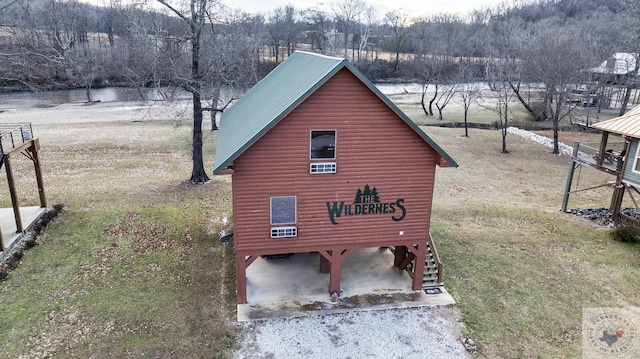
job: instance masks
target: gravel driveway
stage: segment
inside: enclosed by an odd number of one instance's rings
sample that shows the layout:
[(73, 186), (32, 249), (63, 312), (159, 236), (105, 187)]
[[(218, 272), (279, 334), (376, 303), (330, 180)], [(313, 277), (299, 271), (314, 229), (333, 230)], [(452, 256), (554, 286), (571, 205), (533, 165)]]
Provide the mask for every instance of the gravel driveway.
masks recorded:
[(305, 358), (434, 358), (442, 359), (451, 358), (472, 358), (462, 343), (462, 326), (458, 310), (454, 307), (423, 307), (419, 308), (356, 311), (348, 313), (246, 322), (241, 324), (243, 333), (235, 358), (284, 358), (288, 359)]

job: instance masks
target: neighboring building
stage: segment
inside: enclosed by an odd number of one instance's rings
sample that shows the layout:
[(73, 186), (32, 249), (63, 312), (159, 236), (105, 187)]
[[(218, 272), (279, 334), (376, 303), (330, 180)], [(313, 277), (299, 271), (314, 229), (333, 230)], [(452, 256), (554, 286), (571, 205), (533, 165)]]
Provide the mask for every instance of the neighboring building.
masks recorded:
[[(640, 188), (640, 106), (636, 106), (625, 115), (596, 123), (592, 127), (602, 131), (602, 137), (599, 144), (583, 144), (576, 142), (574, 150), (562, 210), (567, 211), (569, 196), (573, 179), (573, 173), (577, 166), (583, 164), (615, 176), (613, 184), (614, 192), (610, 206), (614, 223), (618, 224), (621, 220), (625, 223), (635, 222), (633, 219), (620, 213), (620, 209), (625, 191)], [(611, 140), (610, 135), (620, 136), (618, 140)]]
[[(234, 238), (238, 303), (246, 303), (246, 269), (258, 256), (292, 253), (319, 252), (321, 256), (320, 272), (330, 272), (329, 294), (340, 294), (340, 264), (354, 249), (392, 246), (396, 248), (395, 266), (413, 260), (414, 273), (423, 273), (430, 240), (430, 222), (436, 164), (442, 167), (456, 167), (457, 163), (384, 95), (347, 60), (302, 52), (295, 52), (224, 113), (221, 119), (213, 172), (218, 175), (232, 174)], [(422, 275), (414, 275), (412, 290), (421, 290), (423, 282)]]
[(615, 77), (618, 76), (631, 76), (636, 75), (636, 54), (628, 53), (614, 53), (611, 57), (601, 63), (601, 65), (590, 69), (590, 73)]

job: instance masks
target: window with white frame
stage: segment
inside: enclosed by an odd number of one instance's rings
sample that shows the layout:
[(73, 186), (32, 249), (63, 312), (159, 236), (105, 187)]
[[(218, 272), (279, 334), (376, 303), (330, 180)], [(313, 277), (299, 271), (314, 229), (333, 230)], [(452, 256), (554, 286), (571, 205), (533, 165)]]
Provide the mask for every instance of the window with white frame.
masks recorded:
[(640, 144), (639, 142), (634, 161), (633, 170), (635, 172), (640, 173)]
[(293, 237), (297, 237), (297, 227), (295, 227), (297, 219), (297, 196), (278, 196), (270, 198), (270, 214), (271, 234), (271, 238)]
[[(310, 158), (312, 161), (310, 164), (310, 173), (314, 174), (327, 173), (336, 173), (337, 166), (335, 161), (327, 162), (327, 160), (336, 160), (336, 130), (312, 130), (310, 134)], [(317, 162), (314, 160), (324, 160), (321, 162)]]
[(317, 159), (335, 159), (336, 135), (336, 130), (311, 130), (310, 149), (310, 159), (314, 160)]

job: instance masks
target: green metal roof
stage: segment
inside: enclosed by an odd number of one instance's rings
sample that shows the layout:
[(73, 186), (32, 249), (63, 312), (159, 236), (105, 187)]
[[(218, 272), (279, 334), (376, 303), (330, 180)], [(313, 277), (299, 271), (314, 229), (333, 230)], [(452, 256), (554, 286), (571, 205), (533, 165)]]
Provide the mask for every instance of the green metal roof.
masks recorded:
[(223, 113), (221, 118), (217, 141), (213, 173), (217, 174), (224, 169), (257, 140), (303, 101), (337, 72), (346, 67), (373, 91), (428, 143), (440, 154), (443, 160), (439, 165), (458, 167), (457, 163), (425, 133), (412, 121), (384, 94), (346, 59), (326, 56), (307, 52), (296, 51), (286, 60), (280, 64)]

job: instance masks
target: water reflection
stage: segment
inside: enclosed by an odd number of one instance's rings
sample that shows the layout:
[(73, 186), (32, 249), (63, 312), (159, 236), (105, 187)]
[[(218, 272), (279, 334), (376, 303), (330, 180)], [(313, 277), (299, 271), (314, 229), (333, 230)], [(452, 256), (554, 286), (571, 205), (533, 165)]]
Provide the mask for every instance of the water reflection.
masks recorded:
[[(71, 89), (69, 90), (56, 90), (36, 92), (26, 91), (0, 93), (0, 109), (46, 107), (59, 105), (69, 103), (80, 103), (87, 102), (87, 98), (85, 89)], [(91, 95), (92, 101), (108, 102), (119, 101), (163, 100), (168, 99), (190, 99), (190, 94), (184, 91), (161, 91), (157, 89), (142, 88), (140, 89), (134, 88), (109, 87), (105, 88), (91, 89)]]
[[(70, 90), (56, 90), (37, 92), (25, 91), (0, 93), (0, 110), (15, 108), (24, 108), (47, 107), (70, 103), (82, 103), (87, 101), (86, 89), (72, 89)], [(156, 88), (139, 88), (107, 87), (90, 90), (93, 101), (107, 102), (120, 101), (135, 101), (148, 100), (152, 101), (172, 99), (190, 99), (190, 94), (180, 90), (160, 90)], [(380, 91), (386, 95), (390, 95), (406, 93), (421, 93), (423, 84), (415, 83), (377, 83), (376, 85)], [(238, 90), (225, 89), (221, 97), (223, 101), (232, 95), (238, 99), (242, 93)], [(479, 82), (474, 84), (479, 88), (487, 87), (486, 83)], [(429, 91), (434, 89), (430, 86)]]

